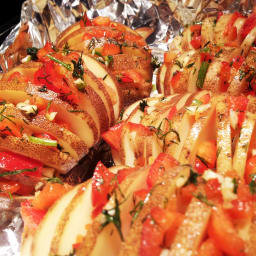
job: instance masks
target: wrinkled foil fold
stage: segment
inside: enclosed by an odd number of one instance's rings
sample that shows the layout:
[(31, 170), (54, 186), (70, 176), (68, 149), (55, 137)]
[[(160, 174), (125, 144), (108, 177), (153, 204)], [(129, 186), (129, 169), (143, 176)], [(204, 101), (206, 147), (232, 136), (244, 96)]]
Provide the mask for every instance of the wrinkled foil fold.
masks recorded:
[[(153, 32), (146, 40), (154, 56), (158, 57), (161, 62), (163, 59), (163, 53), (168, 50), (168, 46), (174, 37), (181, 32), (186, 24), (201, 20), (206, 16), (215, 15), (220, 11), (239, 11), (244, 14), (250, 13), (256, 1), (236, 0), (234, 1), (214, 0), (128, 0), (34, 0), (26, 0), (22, 5), (20, 22), (13, 28), (0, 47), (0, 66), (3, 72), (20, 63), (26, 52), (27, 46), (33, 46), (38, 48), (43, 47), (46, 41), (55, 42), (57, 37), (61, 32), (81, 18), (85, 11), (90, 19), (99, 16), (108, 16), (113, 20), (124, 24), (134, 29), (145, 27), (150, 27)], [(0, 198), (0, 255), (10, 256), (19, 255), (22, 228), (23, 224), (19, 212), (19, 201), (14, 199)]]

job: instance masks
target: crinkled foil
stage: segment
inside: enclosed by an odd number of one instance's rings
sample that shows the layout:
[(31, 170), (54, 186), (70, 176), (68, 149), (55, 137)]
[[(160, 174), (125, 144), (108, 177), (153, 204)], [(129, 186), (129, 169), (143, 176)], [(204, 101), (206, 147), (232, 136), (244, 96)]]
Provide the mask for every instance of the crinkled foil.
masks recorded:
[[(109, 17), (113, 20), (124, 24), (134, 29), (145, 27), (150, 27), (153, 33), (147, 38), (147, 42), (152, 51), (153, 55), (163, 61), (163, 53), (168, 50), (168, 45), (176, 34), (182, 31), (184, 25), (203, 19), (205, 16), (214, 15), (219, 11), (239, 11), (245, 14), (251, 11), (256, 1), (209, 0), (126, 0), (55, 0), (26, 0), (23, 4), (21, 11), (21, 18), (19, 24), (17, 24), (0, 47), (0, 66), (3, 72), (20, 63), (21, 59), (26, 55), (26, 48), (32, 46), (41, 48), (48, 39), (54, 43), (59, 33), (81, 18), (86, 10), (88, 18), (93, 18), (99, 15)], [(19, 249), (23, 224), (19, 214), (19, 201), (14, 199), (0, 198), (0, 255), (8, 256), (15, 255), (19, 255)]]

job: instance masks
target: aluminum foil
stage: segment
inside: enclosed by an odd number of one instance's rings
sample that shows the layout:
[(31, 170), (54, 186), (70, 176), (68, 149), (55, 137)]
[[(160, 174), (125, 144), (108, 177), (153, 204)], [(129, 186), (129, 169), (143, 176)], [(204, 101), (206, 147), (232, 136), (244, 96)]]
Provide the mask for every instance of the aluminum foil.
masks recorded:
[[(157, 57), (162, 61), (164, 52), (168, 50), (168, 45), (172, 41), (173, 37), (182, 31), (185, 25), (204, 18), (205, 16), (214, 15), (220, 11), (239, 11), (245, 14), (251, 11), (256, 2), (256, 0), (247, 1), (247, 0), (238, 1), (226, 0), (162, 0), (101, 0), (26, 0), (23, 4), (21, 11), (21, 18), (19, 23), (13, 28), (8, 36), (0, 47), (0, 66), (3, 72), (20, 63), (21, 59), (26, 55), (26, 48), (32, 46), (40, 48), (49, 40), (54, 43), (58, 35), (69, 26), (80, 19), (86, 11), (89, 18), (93, 18), (99, 15), (109, 17), (113, 20), (124, 24), (134, 29), (145, 27), (151, 27), (152, 33), (146, 40), (149, 46), (152, 50), (152, 54)], [(0, 255), (6, 256), (19, 255), (19, 249), (23, 224), (19, 214), (19, 200), (4, 198), (0, 199)]]

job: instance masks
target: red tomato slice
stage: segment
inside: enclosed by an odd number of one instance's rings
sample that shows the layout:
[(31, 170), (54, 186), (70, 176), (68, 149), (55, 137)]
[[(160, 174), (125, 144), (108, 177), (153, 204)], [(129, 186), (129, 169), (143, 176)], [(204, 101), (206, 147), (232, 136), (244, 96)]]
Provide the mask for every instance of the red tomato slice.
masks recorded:
[(177, 112), (176, 106), (174, 106), (170, 109), (170, 113), (169, 111), (167, 118), (168, 120), (172, 120), (173, 117)]
[(217, 248), (222, 251), (229, 255), (234, 256), (244, 256), (245, 254), (245, 244), (243, 240), (239, 237), (232, 223), (228, 217), (221, 208), (218, 208), (212, 212), (212, 215), (209, 224), (208, 229), (208, 233), (209, 237), (213, 240)]
[(208, 180), (205, 186), (205, 190), (207, 198), (211, 199), (212, 200), (218, 200), (216, 201), (221, 202), (222, 200), (221, 185), (218, 180), (217, 178)]
[(250, 183), (252, 179), (252, 175), (255, 174), (256, 176), (256, 155), (255, 155), (251, 157), (247, 160), (245, 172), (245, 177), (244, 177), (247, 184), (249, 184)]
[(198, 158), (196, 158), (195, 161), (195, 165), (194, 167), (197, 172), (197, 173), (201, 174), (205, 173), (203, 172), (209, 168)]
[(160, 255), (162, 248), (160, 247), (163, 241), (164, 236), (164, 232), (158, 227), (150, 217), (149, 216), (143, 224), (139, 253), (140, 256), (156, 256)]
[(116, 181), (114, 179), (115, 175), (109, 171), (109, 169), (102, 164), (103, 163), (99, 161), (96, 166), (92, 179), (92, 203), (95, 208), (95, 209), (93, 213), (93, 217), (96, 217), (101, 211), (106, 203), (107, 203), (109, 194), (112, 192), (116, 185)]
[(206, 94), (202, 96), (201, 96), (199, 100), (200, 101), (204, 104), (208, 104), (209, 103), (211, 98), (210, 94)]
[(177, 88), (178, 81), (180, 80), (182, 74), (183, 73), (178, 71), (174, 73), (171, 80), (171, 84), (174, 89)]
[(106, 43), (103, 45), (102, 54), (103, 56), (114, 55), (116, 55), (120, 53), (121, 52), (120, 50), (120, 46), (116, 44)]
[(252, 217), (253, 213), (253, 209), (251, 203), (248, 201), (246, 201), (237, 199), (232, 201), (232, 208), (228, 208), (226, 211), (232, 219), (238, 219), (240, 220), (245, 219), (249, 219)]
[(256, 14), (254, 13), (252, 13), (246, 20), (241, 29), (241, 33), (240, 36), (241, 40), (244, 40), (245, 38), (255, 26), (256, 24)]
[(182, 187), (180, 191), (180, 197), (181, 203), (186, 205), (190, 202), (193, 197), (193, 193), (196, 191), (197, 187), (193, 184), (189, 184), (189, 185)]
[(190, 43), (194, 49), (199, 49), (201, 46), (201, 36), (197, 36), (193, 37), (193, 38), (190, 42)]
[(107, 131), (102, 134), (102, 136), (103, 140), (109, 144), (111, 148), (117, 151), (120, 151), (121, 148), (120, 141), (121, 134), (124, 123), (125, 122), (121, 122), (112, 127)]
[(135, 202), (142, 201), (140, 200), (144, 201), (147, 195), (150, 191), (150, 189), (143, 189), (136, 191), (133, 193), (134, 199), (135, 197)]
[(238, 12), (234, 12), (231, 17), (227, 25), (226, 26), (226, 27), (223, 34), (226, 36), (228, 35), (230, 31), (234, 28), (233, 26), (235, 22), (239, 17), (244, 17)]
[(228, 107), (233, 110), (236, 111), (240, 111), (242, 112), (246, 110), (248, 103), (249, 100), (248, 99), (246, 96), (229, 96), (227, 99)]
[(237, 71), (241, 66), (242, 64), (245, 60), (246, 59), (242, 56), (237, 56), (238, 57), (234, 57), (232, 60), (232, 67), (234, 67)]
[(11, 194), (15, 193), (19, 190), (21, 186), (18, 182), (9, 180), (1, 179), (0, 184), (0, 191), (6, 193), (11, 193)]
[(126, 124), (129, 130), (132, 131), (136, 131), (137, 135), (142, 136), (149, 136), (153, 134), (153, 131), (149, 130), (151, 129), (141, 124), (138, 124), (129, 122)]
[(161, 177), (164, 173), (166, 169), (172, 168), (178, 165), (179, 164), (177, 160), (172, 157), (171, 155), (164, 153), (160, 153), (151, 166), (147, 177), (147, 184), (149, 188), (152, 188), (156, 183), (159, 177)]
[(219, 83), (220, 91), (222, 92), (226, 92), (229, 86), (230, 73), (231, 69), (230, 64), (228, 62), (224, 61), (223, 60), (220, 74), (220, 79)]
[(56, 183), (47, 183), (44, 187), (42, 191), (33, 199), (32, 204), (35, 209), (42, 210), (48, 210), (49, 207), (57, 200), (67, 192), (68, 192), (69, 188), (68, 188), (62, 184)]
[(222, 256), (223, 254), (216, 246), (213, 240), (209, 238), (203, 242), (200, 247), (198, 252), (197, 256)]
[(121, 184), (124, 179), (132, 173), (136, 171), (138, 169), (136, 168), (124, 168), (126, 169), (122, 169), (118, 171), (117, 176), (118, 183)]
[(43, 210), (38, 210), (32, 207), (31, 203), (27, 200), (21, 203), (21, 211), (22, 218), (24, 222), (24, 225), (32, 231), (36, 229), (42, 220), (47, 211)]
[(1, 153), (0, 151), (0, 168), (5, 170), (12, 171), (26, 169), (31, 169), (36, 168), (37, 170), (33, 172), (23, 172), (22, 175), (33, 176), (37, 177), (41, 177), (41, 175), (43, 164), (37, 161), (21, 155), (15, 154), (16, 153), (2, 151)]

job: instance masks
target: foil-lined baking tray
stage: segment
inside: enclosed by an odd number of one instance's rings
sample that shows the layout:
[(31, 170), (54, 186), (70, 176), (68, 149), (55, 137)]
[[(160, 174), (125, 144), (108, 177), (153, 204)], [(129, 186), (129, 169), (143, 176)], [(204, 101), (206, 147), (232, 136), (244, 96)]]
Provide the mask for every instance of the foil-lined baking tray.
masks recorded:
[[(26, 0), (23, 4), (21, 10), (21, 17), (19, 23), (13, 28), (0, 47), (0, 67), (3, 72), (18, 64), (26, 54), (26, 48), (32, 46), (40, 48), (44, 45), (46, 41), (51, 41), (54, 43), (58, 35), (69, 26), (80, 19), (83, 15), (85, 11), (90, 19), (99, 16), (108, 16), (113, 20), (124, 24), (134, 29), (145, 27), (150, 27), (152, 32), (146, 41), (152, 50), (152, 54), (158, 57), (161, 62), (163, 59), (163, 53), (168, 50), (168, 44), (172, 41), (173, 37), (181, 32), (186, 24), (201, 20), (206, 16), (215, 15), (220, 11), (228, 12), (237, 10), (245, 14), (251, 11), (255, 3), (254, 1), (208, 0), (118, 0)], [(6, 256), (19, 255), (19, 250), (23, 225), (19, 212), (20, 200), (13, 198), (0, 198), (0, 255)], [(86, 159), (83, 159), (80, 164), (71, 171), (68, 177), (69, 181), (75, 183), (89, 178), (92, 173), (88, 171), (84, 172), (85, 165), (92, 171), (94, 162), (101, 160), (107, 165), (111, 165), (111, 159), (108, 148), (100, 142), (89, 154)]]

